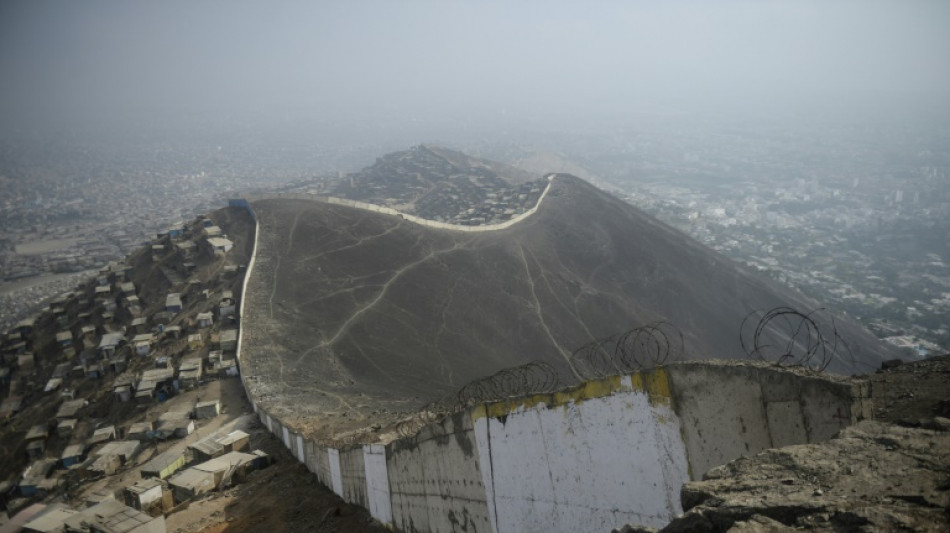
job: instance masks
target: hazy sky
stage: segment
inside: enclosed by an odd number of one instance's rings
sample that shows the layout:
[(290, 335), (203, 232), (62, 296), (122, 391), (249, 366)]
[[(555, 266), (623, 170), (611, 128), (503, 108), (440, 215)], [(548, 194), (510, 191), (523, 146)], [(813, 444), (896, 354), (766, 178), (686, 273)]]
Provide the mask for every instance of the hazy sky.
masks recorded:
[(84, 1), (3, 0), (0, 4), (0, 122), (8, 124), (74, 122), (94, 117), (133, 122), (155, 116), (265, 116), (269, 114), (359, 116), (383, 111), (411, 116), (516, 116), (520, 113), (592, 113), (647, 108), (702, 110), (741, 106), (777, 110), (855, 104), (889, 106), (911, 101), (927, 103), (950, 102), (950, 1), (650, 1), (632, 2), (490, 1), (264, 2), (216, 1)]

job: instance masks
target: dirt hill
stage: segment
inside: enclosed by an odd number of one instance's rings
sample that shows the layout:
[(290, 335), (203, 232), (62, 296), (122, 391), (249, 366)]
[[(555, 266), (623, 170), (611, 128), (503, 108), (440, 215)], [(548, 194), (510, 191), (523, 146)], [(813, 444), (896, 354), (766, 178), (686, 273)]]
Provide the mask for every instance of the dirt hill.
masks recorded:
[[(674, 358), (745, 358), (739, 328), (750, 312), (784, 306), (810, 311), (819, 304), (749, 271), (651, 217), (573, 176), (558, 175), (536, 213), (508, 229), (475, 233), (427, 228), (401, 218), (338, 205), (302, 200), (262, 200), (253, 204), (261, 224), (257, 262), (248, 286), (244, 364), (258, 394), (274, 414), (306, 431), (315, 416), (322, 418), (320, 432), (385, 424), (397, 414), (417, 410), (425, 403), (455, 393), (461, 386), (500, 370), (538, 359), (554, 367), (565, 384), (596, 371), (615, 372), (625, 365), (613, 356), (617, 335), (634, 327), (664, 320), (683, 333), (682, 345), (675, 330), (668, 334)], [(835, 328), (822, 324), (830, 339), (835, 331), (849, 346), (825, 351), (829, 371), (860, 374), (897, 355), (893, 350), (850, 321), (840, 319)], [(651, 365), (652, 338), (641, 340), (639, 363)], [(760, 344), (773, 345), (789, 339), (765, 333)], [(602, 350), (577, 350), (595, 340), (606, 338)], [(799, 339), (800, 348), (808, 353), (811, 340)]]

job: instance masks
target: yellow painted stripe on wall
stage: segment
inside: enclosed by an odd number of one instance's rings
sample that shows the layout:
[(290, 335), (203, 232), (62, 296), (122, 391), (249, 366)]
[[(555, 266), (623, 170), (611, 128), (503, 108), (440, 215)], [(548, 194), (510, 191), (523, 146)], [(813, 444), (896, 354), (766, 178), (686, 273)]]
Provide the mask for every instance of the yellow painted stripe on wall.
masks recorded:
[(647, 392), (652, 404), (671, 405), (671, 396), (668, 375), (664, 368), (657, 368), (647, 372), (637, 372), (630, 375), (630, 386), (625, 385), (625, 376), (611, 376), (601, 380), (589, 381), (569, 389), (551, 394), (540, 394), (479, 405), (473, 408), (471, 414), (473, 421), (488, 417), (501, 418), (513, 412), (527, 410), (542, 404), (550, 408), (565, 406), (588, 400), (609, 396), (622, 390)]

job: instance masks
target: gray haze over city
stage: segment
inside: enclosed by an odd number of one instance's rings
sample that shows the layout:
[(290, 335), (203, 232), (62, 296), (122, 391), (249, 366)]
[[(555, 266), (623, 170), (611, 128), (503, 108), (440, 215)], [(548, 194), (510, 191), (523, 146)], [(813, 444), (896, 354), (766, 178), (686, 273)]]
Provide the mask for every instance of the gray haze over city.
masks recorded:
[(522, 118), (617, 115), (646, 111), (715, 114), (741, 111), (791, 116), (839, 108), (851, 112), (929, 104), (950, 105), (950, 4), (939, 1), (903, 2), (859, 1), (833, 2), (427, 2), (4, 2), (0, 10), (0, 65), (5, 73), (0, 91), (4, 127), (94, 123), (147, 129), (140, 121), (159, 115), (186, 124), (189, 117), (265, 119), (281, 117), (320, 120), (328, 116), (338, 120), (382, 113), (423, 121), (446, 117), (498, 125)]
[(950, 250), (946, 240), (950, 212), (950, 2), (941, 1), (669, 2), (100, 2), (4, 1), (0, 7), (0, 322), (14, 322), (82, 276), (124, 256), (172, 224), (224, 205), (224, 199), (252, 189), (330, 190), (336, 180), (387, 153), (432, 142), (536, 172), (569, 171), (595, 183), (748, 266), (795, 287), (836, 311), (855, 315), (879, 335), (920, 354), (950, 350)]

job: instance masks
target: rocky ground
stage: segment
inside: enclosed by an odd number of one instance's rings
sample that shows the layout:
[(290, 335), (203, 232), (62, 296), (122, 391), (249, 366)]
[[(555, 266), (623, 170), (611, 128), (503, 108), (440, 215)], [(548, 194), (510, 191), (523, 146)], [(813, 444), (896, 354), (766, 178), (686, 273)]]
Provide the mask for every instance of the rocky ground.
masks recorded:
[[(869, 376), (876, 405), (876, 420), (864, 421), (841, 432), (835, 439), (823, 444), (799, 445), (765, 451), (710, 470), (701, 481), (687, 483), (681, 491), (685, 513), (660, 530), (664, 533), (693, 532), (745, 532), (802, 530), (824, 532), (950, 531), (950, 418), (950, 355), (892, 367)], [(627, 526), (620, 531), (627, 533), (657, 531), (649, 528)]]

